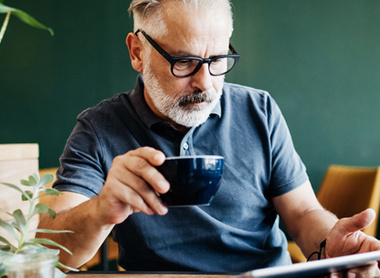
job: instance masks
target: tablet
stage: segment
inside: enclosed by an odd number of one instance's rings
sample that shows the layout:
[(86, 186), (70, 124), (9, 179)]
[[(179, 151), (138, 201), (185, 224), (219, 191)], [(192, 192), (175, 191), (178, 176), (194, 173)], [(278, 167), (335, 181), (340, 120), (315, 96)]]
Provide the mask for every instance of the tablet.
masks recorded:
[(322, 277), (331, 273), (343, 271), (371, 264), (375, 261), (380, 261), (380, 251), (369, 252), (338, 257), (295, 264), (283, 266), (271, 267), (249, 271), (238, 277), (251, 278), (280, 278), (312, 277)]

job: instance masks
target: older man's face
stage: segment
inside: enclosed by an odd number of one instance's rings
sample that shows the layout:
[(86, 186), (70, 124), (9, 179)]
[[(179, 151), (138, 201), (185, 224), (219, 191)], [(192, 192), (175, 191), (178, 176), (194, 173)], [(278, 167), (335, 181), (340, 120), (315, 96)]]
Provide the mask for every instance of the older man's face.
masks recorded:
[[(155, 49), (151, 49), (149, 57), (144, 60), (143, 71), (143, 77), (145, 86), (144, 95), (149, 106), (157, 115), (174, 125), (187, 127), (196, 126), (204, 122), (219, 100), (225, 76), (214, 76), (210, 75), (207, 64), (203, 64), (202, 68), (194, 75), (183, 78), (178, 78), (173, 76), (170, 69), (170, 63), (161, 56)], [(192, 56), (205, 58), (228, 53), (229, 38), (231, 30), (230, 19), (227, 14), (222, 8), (211, 11), (204, 11), (198, 12), (186, 9), (179, 3), (174, 1), (165, 3), (166, 8), (163, 18), (168, 29), (166, 33), (153, 38), (157, 43), (171, 55), (175, 57), (184, 56)]]

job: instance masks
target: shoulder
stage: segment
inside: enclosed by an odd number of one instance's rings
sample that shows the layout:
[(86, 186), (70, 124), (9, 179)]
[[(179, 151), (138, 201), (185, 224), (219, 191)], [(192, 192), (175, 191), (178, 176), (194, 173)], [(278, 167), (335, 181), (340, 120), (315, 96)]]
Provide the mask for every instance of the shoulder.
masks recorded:
[(262, 96), (269, 96), (269, 94), (267, 91), (255, 88), (248, 86), (238, 84), (234, 83), (225, 82), (223, 88), (225, 92), (232, 93), (239, 93), (252, 94)]
[(275, 101), (272, 97), (267, 91), (246, 86), (232, 83), (226, 83), (224, 84), (222, 97), (224, 101), (226, 106), (231, 106), (232, 109), (242, 111), (240, 110), (246, 108), (251, 111), (255, 111), (263, 113), (266, 115), (273, 113), (273, 109), (277, 110), (277, 105)]
[(102, 120), (103, 121), (117, 116), (118, 112), (125, 109), (125, 102), (127, 99), (127, 93), (122, 93), (114, 95), (113, 97), (104, 100), (92, 107), (86, 109), (80, 113), (77, 117), (78, 121), (90, 121), (90, 122)]
[(254, 98), (270, 98), (270, 94), (267, 91), (251, 87), (238, 84), (225, 82), (223, 88), (223, 93), (224, 93), (231, 96), (235, 96), (237, 95), (241, 97), (241, 96), (245, 95), (250, 96)]

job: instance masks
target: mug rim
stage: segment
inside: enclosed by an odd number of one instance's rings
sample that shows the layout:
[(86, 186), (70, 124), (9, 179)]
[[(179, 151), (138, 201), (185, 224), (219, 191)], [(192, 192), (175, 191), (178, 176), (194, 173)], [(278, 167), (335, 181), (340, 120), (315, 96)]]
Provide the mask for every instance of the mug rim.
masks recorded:
[(219, 155), (190, 155), (188, 156), (174, 156), (166, 157), (165, 160), (169, 160), (182, 159), (186, 159), (203, 158), (207, 158), (220, 159), (224, 159), (224, 157)]

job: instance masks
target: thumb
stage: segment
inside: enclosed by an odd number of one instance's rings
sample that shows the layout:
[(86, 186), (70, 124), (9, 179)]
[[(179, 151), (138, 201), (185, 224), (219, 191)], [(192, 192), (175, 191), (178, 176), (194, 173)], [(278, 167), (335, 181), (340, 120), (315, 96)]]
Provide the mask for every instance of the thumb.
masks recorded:
[(352, 233), (363, 229), (369, 226), (374, 220), (376, 216), (375, 210), (371, 209), (367, 209), (349, 218), (343, 219), (346, 221), (342, 221), (341, 224), (342, 224), (341, 229), (345, 230), (346, 233)]

